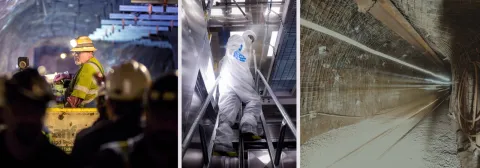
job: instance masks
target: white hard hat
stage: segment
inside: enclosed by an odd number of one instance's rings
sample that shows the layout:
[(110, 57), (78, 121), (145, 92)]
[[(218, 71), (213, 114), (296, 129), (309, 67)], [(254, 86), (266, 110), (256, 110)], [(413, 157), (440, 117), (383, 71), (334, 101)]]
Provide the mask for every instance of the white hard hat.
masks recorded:
[(151, 84), (151, 77), (149, 72), (145, 65), (132, 60), (122, 64), (118, 66), (113, 67), (106, 79), (105, 88), (106, 99), (128, 101), (137, 100), (141, 100), (145, 92)]
[(243, 35), (242, 35), (245, 41), (245, 43), (247, 43), (249, 45), (253, 44), (256, 40), (257, 37), (255, 33), (251, 30), (248, 30), (244, 32)]

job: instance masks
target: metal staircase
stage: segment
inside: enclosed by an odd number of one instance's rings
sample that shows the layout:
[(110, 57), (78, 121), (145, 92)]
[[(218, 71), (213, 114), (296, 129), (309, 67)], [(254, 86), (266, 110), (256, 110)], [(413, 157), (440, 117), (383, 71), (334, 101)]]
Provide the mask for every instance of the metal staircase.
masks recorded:
[[(218, 98), (218, 86), (218, 82), (221, 77), (217, 78), (214, 86), (210, 92), (206, 92), (206, 87), (200, 74), (198, 74), (195, 92), (204, 100), (200, 110), (195, 119), (187, 131), (184, 131), (182, 145), (182, 167), (188, 168), (193, 167), (233, 167), (246, 168), (269, 167), (296, 167), (296, 131), (295, 120), (291, 120), (290, 116), (295, 116), (295, 105), (289, 107), (288, 113), (275, 95), (265, 78), (255, 65), (256, 83), (262, 82), (265, 86), (266, 90), (275, 103), (276, 110), (269, 105), (263, 105), (259, 125), (261, 125), (264, 132), (264, 139), (252, 141), (246, 141), (239, 132), (239, 119), (233, 127), (236, 139), (233, 143), (234, 147), (238, 150), (238, 157), (212, 156), (216, 130), (219, 124), (218, 117), (218, 108), (217, 104)], [(269, 114), (267, 119), (264, 114), (267, 108)], [(242, 110), (239, 114), (241, 117)]]

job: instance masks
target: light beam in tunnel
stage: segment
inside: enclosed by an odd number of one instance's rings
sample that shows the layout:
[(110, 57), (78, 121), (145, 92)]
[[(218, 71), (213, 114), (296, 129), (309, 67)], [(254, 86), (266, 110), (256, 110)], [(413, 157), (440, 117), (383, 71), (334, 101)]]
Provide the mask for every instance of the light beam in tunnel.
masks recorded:
[(326, 34), (343, 41), (355, 46), (361, 49), (370, 53), (390, 60), (416, 70), (433, 76), (449, 83), (450, 79), (444, 76), (438, 75), (430, 71), (421, 68), (403, 61), (375, 50), (368, 47), (354, 40), (336, 32), (314, 23), (304, 19), (300, 18), (301, 22), (300, 21), (301, 25), (319, 32)]

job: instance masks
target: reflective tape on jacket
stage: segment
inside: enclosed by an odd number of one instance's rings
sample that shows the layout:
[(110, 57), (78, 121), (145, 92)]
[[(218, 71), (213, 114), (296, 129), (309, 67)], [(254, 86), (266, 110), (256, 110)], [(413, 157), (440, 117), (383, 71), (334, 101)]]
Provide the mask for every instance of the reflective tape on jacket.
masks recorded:
[(91, 58), (88, 63), (82, 64), (80, 69), (77, 73), (77, 79), (75, 82), (71, 96), (74, 96), (83, 99), (82, 105), (83, 104), (89, 103), (92, 101), (97, 97), (98, 91), (98, 86), (93, 75), (99, 72), (103, 74), (103, 69), (100, 64), (96, 58)]

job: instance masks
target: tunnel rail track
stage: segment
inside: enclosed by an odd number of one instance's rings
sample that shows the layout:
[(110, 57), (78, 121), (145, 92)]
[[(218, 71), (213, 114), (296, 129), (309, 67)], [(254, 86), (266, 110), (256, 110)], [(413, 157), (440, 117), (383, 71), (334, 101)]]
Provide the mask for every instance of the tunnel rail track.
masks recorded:
[[(442, 90), (448, 92), (439, 98), (438, 98), (426, 105), (419, 103), (407, 109), (398, 109), (398, 111), (390, 113), (390, 118), (394, 118), (403, 117), (403, 119), (394, 122), (390, 127), (383, 130), (365, 142), (354, 148), (352, 151), (348, 152), (337, 159), (326, 167), (335, 167), (343, 161), (350, 159), (355, 158), (354, 153), (358, 153), (362, 151), (366, 146), (374, 144), (375, 141), (382, 141), (381, 137), (394, 136), (399, 136), (399, 138), (395, 138), (395, 142), (391, 143), (387, 147), (375, 152), (380, 153), (378, 156), (369, 156), (372, 161), (374, 157), (378, 160), (380, 159), (387, 153), (399, 142), (414, 129), (427, 114), (433, 111), (438, 107), (446, 100), (448, 99), (450, 93), (446, 90)], [(434, 106), (431, 110), (425, 110), (437, 102), (441, 102)], [(391, 133), (395, 131), (402, 133), (398, 134)], [(405, 111), (409, 111), (411, 110), (413, 111), (409, 113), (405, 113)], [(392, 122), (390, 121), (386, 121), (383, 123)], [(411, 109), (420, 109), (416, 111)]]

